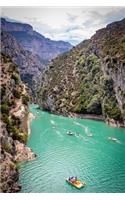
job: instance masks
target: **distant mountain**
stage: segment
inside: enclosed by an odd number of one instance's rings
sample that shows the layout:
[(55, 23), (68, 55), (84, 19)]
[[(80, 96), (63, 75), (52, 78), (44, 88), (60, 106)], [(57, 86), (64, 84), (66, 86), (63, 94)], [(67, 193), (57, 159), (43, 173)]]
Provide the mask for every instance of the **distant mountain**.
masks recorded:
[(33, 28), (31, 25), (27, 24), (12, 22), (7, 21), (6, 19), (2, 18), (1, 21), (1, 26), (2, 30), (7, 32), (14, 36), (19, 43), (20, 44), (21, 44), (24, 49), (30, 51), (34, 54), (37, 54), (43, 60), (45, 60), (45, 63), (56, 57), (58, 55), (71, 49), (72, 47), (72, 45), (70, 43), (62, 41), (54, 41), (44, 37), (44, 36), (37, 32), (33, 30)]
[(125, 127), (125, 18), (123, 20), (110, 24), (105, 28), (98, 30), (95, 35), (88, 40), (84, 41), (75, 47), (67, 53), (59, 56), (53, 60), (48, 69), (43, 75), (41, 82), (41, 86), (38, 92), (38, 102), (41, 107), (54, 113), (66, 115), (70, 115), (70, 113), (79, 113), (83, 115), (102, 115), (107, 123), (113, 126), (120, 126)]
[(69, 43), (61, 41), (53, 41), (49, 39), (46, 38), (40, 34), (33, 30), (32, 26), (26, 24), (14, 22), (10, 22), (3, 18), (1, 18), (1, 52), (2, 52), (6, 55), (11, 57), (12, 61), (16, 63), (19, 67), (21, 78), (31, 89), (34, 96), (37, 86), (38, 83), (39, 85), (39, 79), (41, 75), (41, 74), (48, 64), (52, 58), (56, 57), (58, 55), (63, 52), (67, 51), (73, 47), (69, 44)]

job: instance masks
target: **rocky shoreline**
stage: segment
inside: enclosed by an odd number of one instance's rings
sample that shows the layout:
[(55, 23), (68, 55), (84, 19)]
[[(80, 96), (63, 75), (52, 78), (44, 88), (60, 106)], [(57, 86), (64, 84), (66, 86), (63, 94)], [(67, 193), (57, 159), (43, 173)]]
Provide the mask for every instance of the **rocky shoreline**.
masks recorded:
[(125, 128), (125, 121), (122, 122), (116, 121), (113, 119), (107, 119), (106, 122), (107, 124), (113, 127), (118, 128)]
[(10, 58), (5, 56), (4, 54), (1, 54), (1, 63), (0, 68), (2, 73), (0, 82), (1, 84), (1, 89), (2, 93), (1, 98), (1, 106), (0, 104), (1, 109), (0, 128), (1, 128), (0, 137), (1, 142), (0, 145), (1, 156), (0, 163), (1, 166), (0, 169), (1, 178), (0, 183), (0, 192), (8, 193), (17, 192), (21, 190), (21, 186), (18, 181), (19, 179), (19, 175), (20, 169), (19, 171), (20, 162), (29, 161), (36, 159), (36, 154), (32, 152), (30, 148), (26, 146), (27, 141), (30, 131), (30, 123), (33, 117), (29, 112), (28, 106), (29, 98), (25, 85), (21, 81), (19, 72), (16, 65), (12, 62)]
[(102, 115), (87, 114), (81, 114), (73, 113), (69, 113), (69, 117), (74, 118), (89, 119), (93, 120), (102, 121), (106, 122), (106, 124), (112, 127), (119, 128), (125, 128), (125, 121), (124, 121), (120, 123), (120, 122), (113, 119), (106, 119), (106, 121)]
[(27, 123), (28, 129), (28, 134), (29, 136), (31, 132), (30, 129), (30, 124), (33, 119), (35, 119), (35, 116), (30, 112), (28, 115), (28, 119)]
[(81, 114), (73, 113), (69, 113), (69, 117), (74, 118), (88, 119), (102, 121), (104, 121), (104, 119), (102, 115), (98, 115), (92, 114), (94, 115), (90, 114)]
[[(76, 118), (87, 119), (101, 121), (105, 122), (106, 124), (112, 127), (119, 128), (125, 128), (125, 121), (121, 122), (117, 121), (113, 119), (108, 119), (110, 118), (106, 119), (102, 116), (104, 115), (87, 114), (75, 113), (71, 112), (67, 113), (69, 112), (62, 113), (58, 113), (53, 111), (53, 112), (49, 110), (49, 111), (45, 109), (44, 109), (47, 113), (48, 112), (56, 115), (61, 115), (65, 117)], [(41, 109), (41, 107), (38, 108), (40, 109), (43, 110), (43, 109)]]
[[(36, 155), (32, 150), (31, 148), (27, 147), (25, 143), (23, 143), (18, 140), (14, 140), (9, 136), (8, 138), (8, 132), (7, 134), (5, 123), (4, 125), (1, 121), (1, 125), (0, 123), (2, 133), (1, 138), (1, 161), (0, 159), (1, 166), (0, 171), (1, 175), (0, 192), (8, 193), (12, 193), (18, 192), (21, 190), (21, 186), (18, 181), (19, 179), (20, 170), (19, 167), (21, 162), (27, 162), (36, 159)], [(34, 117), (31, 115), (30, 114), (30, 120), (28, 119), (27, 123), (30, 125), (31, 120)], [(3, 146), (4, 148), (6, 150), (3, 150)], [(29, 128), (30, 131), (30, 126)], [(5, 144), (6, 141), (6, 146)], [(31, 117), (32, 116), (32, 118)]]
[(70, 112), (69, 117), (74, 118), (89, 119), (93, 120), (102, 121), (106, 122), (106, 124), (112, 127), (119, 128), (125, 128), (125, 121), (124, 121), (120, 123), (120, 122), (113, 119), (106, 119), (106, 121), (102, 115), (98, 115), (86, 114), (81, 114), (71, 113)]
[(16, 151), (15, 160), (19, 162), (30, 161), (34, 160), (36, 158), (36, 154), (31, 150), (32, 149), (28, 147), (24, 144), (19, 142), (20, 141), (15, 141), (15, 145)]
[[(19, 141), (15, 141), (16, 153), (15, 160), (19, 162), (28, 161), (34, 160), (36, 158), (36, 154), (33, 152), (31, 148), (27, 147), (24, 143), (20, 143)], [(31, 121), (36, 117), (31, 113), (29, 113), (28, 116), (27, 120), (28, 136), (29, 136), (31, 132), (30, 127), (30, 125)]]

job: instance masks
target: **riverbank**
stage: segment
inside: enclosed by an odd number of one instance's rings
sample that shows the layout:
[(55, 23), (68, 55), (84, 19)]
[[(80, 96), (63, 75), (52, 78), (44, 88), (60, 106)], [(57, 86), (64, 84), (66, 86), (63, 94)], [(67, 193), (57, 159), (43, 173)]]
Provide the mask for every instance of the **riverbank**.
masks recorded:
[(28, 128), (28, 134), (29, 136), (31, 132), (30, 127), (30, 123), (31, 123), (34, 118), (35, 120), (35, 116), (30, 112), (29, 111), (27, 124)]
[[(26, 146), (26, 144), (21, 143), (17, 141), (15, 141), (15, 145), (16, 151), (15, 160), (19, 162), (30, 161), (35, 159), (36, 158), (36, 154), (32, 151), (32, 149)], [(28, 136), (29, 136), (31, 132), (30, 125), (33, 119), (35, 119), (35, 116), (30, 112), (29, 111), (28, 116), (24, 121), (25, 125), (24, 125), (27, 130), (27, 132)]]
[(38, 108), (36, 109), (38, 109), (42, 111), (42, 110), (49, 113), (60, 116), (61, 115), (65, 117), (76, 118), (84, 119), (88, 119), (100, 121), (104, 121), (105, 123), (105, 120), (103, 116), (102, 115), (88, 114), (75, 113), (71, 112), (60, 113), (58, 112), (53, 112), (49, 110), (43, 109), (40, 107)]
[(108, 125), (115, 128), (125, 128), (125, 121), (121, 122), (117, 121), (113, 119), (103, 119), (105, 118), (101, 115), (89, 114), (82, 114), (74, 113), (70, 113), (69, 112), (68, 117), (74, 118), (87, 119), (89, 119), (99, 121), (103, 121)]
[(28, 147), (24, 144), (17, 141), (15, 141), (15, 144), (16, 154), (14, 158), (15, 158), (16, 162), (33, 161), (31, 160), (34, 160), (36, 158), (36, 154), (32, 151), (32, 149)]
[(88, 114), (83, 114), (73, 113), (69, 113), (68, 117), (75, 118), (88, 119), (100, 121), (104, 121), (104, 119), (102, 115)]
[[(86, 119), (94, 120), (98, 121), (102, 121), (106, 123), (108, 125), (115, 128), (125, 128), (125, 121), (120, 122), (113, 119), (108, 119), (110, 118), (106, 119), (102, 116), (104, 115), (87, 114), (75, 113), (71, 112), (67, 113), (69, 112), (61, 113), (57, 112), (53, 112), (43, 109), (43, 111), (54, 114), (59, 116), (60, 115), (64, 116), (65, 117), (75, 118)], [(40, 106), (38, 109), (42, 110)]]
[(117, 121), (113, 119), (107, 119), (106, 122), (109, 126), (111, 126), (115, 128), (125, 128), (125, 120), (122, 122)]

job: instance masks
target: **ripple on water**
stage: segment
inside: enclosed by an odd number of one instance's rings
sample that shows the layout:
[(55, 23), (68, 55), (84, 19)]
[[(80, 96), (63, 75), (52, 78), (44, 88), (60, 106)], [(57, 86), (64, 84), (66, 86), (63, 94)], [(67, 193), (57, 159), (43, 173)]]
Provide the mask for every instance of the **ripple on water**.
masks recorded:
[[(36, 160), (31, 162), (24, 163), (21, 167), (20, 183), (22, 184), (22, 192), (125, 192), (125, 172), (124, 174), (125, 166), (125, 133), (124, 129), (115, 129), (108, 126), (102, 122), (94, 121), (90, 120), (74, 119), (70, 119), (49, 114), (41, 111), (37, 112), (34, 106), (30, 107), (32, 113), (36, 115), (36, 119), (32, 121), (31, 128), (31, 136), (29, 140), (28, 145), (35, 151), (38, 156)], [(73, 175), (78, 176), (82, 180), (84, 180), (87, 184), (87, 186), (81, 190), (77, 190), (73, 187), (67, 184), (64, 179), (67, 177)], [(121, 144), (110, 142), (107, 138), (111, 136), (118, 138)], [(65, 133), (70, 130), (76, 135), (70, 136)], [(92, 132), (92, 138), (87, 136)], [(77, 131), (80, 134), (76, 134)]]

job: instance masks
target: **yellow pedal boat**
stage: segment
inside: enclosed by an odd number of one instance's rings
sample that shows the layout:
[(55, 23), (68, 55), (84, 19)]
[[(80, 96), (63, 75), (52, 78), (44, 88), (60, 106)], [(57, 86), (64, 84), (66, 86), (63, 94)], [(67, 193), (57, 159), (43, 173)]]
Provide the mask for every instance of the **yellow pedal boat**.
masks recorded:
[(80, 189), (84, 187), (85, 187), (86, 183), (79, 180), (72, 181), (68, 179), (70, 178), (66, 178), (66, 181), (70, 184), (78, 189)]

